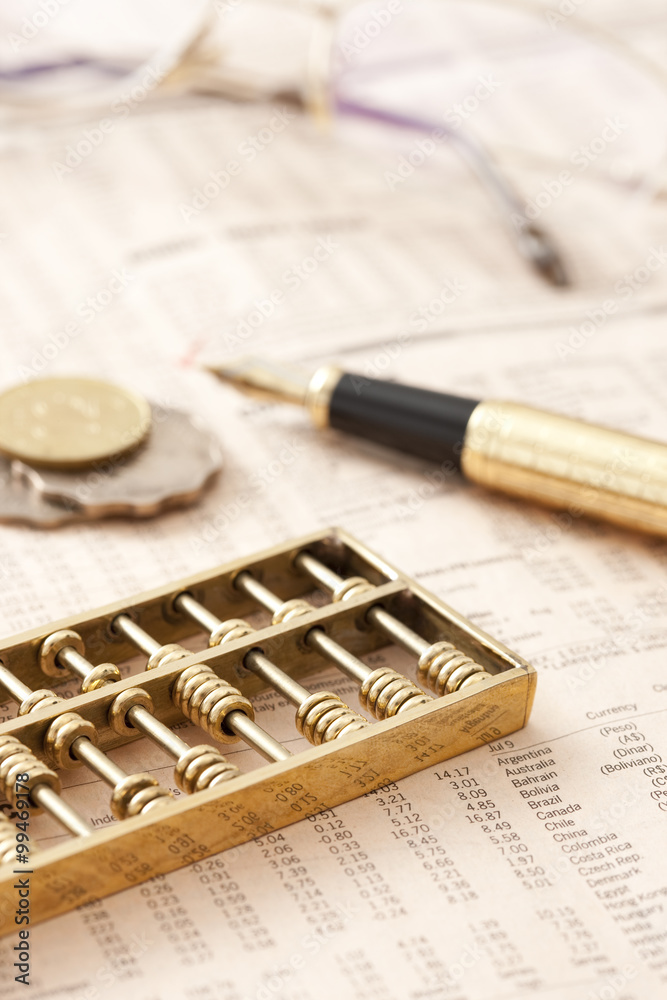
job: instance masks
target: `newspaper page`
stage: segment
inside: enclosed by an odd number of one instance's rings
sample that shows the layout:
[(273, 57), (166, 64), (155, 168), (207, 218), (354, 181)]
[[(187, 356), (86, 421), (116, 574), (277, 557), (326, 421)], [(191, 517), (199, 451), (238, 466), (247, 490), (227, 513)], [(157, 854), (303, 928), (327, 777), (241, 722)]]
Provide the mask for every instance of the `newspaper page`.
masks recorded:
[[(448, 164), (457, 197), (432, 199), (439, 172), (399, 197), (383, 180), (395, 151), (354, 147), (341, 137), (319, 137), (288, 107), (233, 108), (192, 98), (177, 108), (138, 109), (63, 173), (86, 126), (53, 127), (46, 135), (4, 137), (5, 184), (0, 192), (2, 387), (43, 375), (78, 373), (107, 378), (195, 415), (218, 435), (226, 457), (222, 475), (198, 505), (151, 520), (87, 523), (47, 532), (20, 526), (0, 526), (1, 626), (5, 636), (116, 599), (337, 522), (533, 663), (540, 673), (533, 716), (525, 730), (271, 835), (30, 929), (30, 989), (16, 979), (15, 934), (0, 940), (0, 994), (5, 998), (244, 1000), (423, 1000), (502, 1000), (521, 996), (565, 1000), (659, 1000), (667, 982), (666, 865), (664, 847), (667, 606), (665, 542), (492, 494), (417, 459), (310, 427), (303, 413), (238, 397), (199, 366), (202, 360), (251, 351), (312, 365), (331, 358), (350, 370), (472, 396), (519, 400), (652, 437), (665, 437), (664, 313), (667, 290), (664, 209), (657, 203), (633, 230), (605, 187), (582, 175), (550, 218), (577, 280), (567, 292), (544, 287), (515, 254), (473, 179)], [(83, 768), (65, 774), (67, 799), (97, 827), (111, 823), (108, 789)], [(171, 764), (149, 742), (143, 741), (113, 752), (116, 762), (173, 783)], [(261, 700), (261, 723), (293, 749), (299, 748), (291, 711), (277, 694)], [(354, 686), (325, 664), (316, 681), (354, 701)], [(58, 843), (63, 832), (42, 816), (33, 831), (39, 846)], [(254, 752), (233, 747), (231, 757), (243, 770), (259, 766)], [(410, 658), (388, 647), (384, 660), (410, 673)], [(187, 724), (178, 733), (194, 745), (207, 737)], [(17, 711), (10, 702), (0, 708), (3, 720)]]

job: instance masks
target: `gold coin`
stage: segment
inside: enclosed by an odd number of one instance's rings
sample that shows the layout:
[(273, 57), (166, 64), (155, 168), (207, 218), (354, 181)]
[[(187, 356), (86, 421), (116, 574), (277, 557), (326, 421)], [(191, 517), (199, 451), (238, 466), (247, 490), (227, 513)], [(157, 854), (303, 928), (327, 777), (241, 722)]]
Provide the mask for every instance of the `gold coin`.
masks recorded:
[(141, 397), (121, 387), (94, 379), (71, 377), (37, 379), (0, 393), (0, 453), (36, 466), (74, 469), (89, 466), (99, 461), (120, 456), (137, 447), (146, 437), (150, 429), (151, 413), (149, 404)]

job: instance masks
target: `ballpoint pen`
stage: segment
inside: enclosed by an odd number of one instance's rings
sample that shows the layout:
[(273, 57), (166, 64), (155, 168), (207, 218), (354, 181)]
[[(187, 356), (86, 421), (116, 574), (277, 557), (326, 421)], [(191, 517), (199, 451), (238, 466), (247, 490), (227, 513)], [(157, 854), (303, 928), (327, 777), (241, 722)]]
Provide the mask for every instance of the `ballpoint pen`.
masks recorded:
[(305, 407), (318, 428), (332, 427), (436, 462), (446, 471), (460, 471), (465, 477), (487, 487), (566, 511), (574, 518), (584, 513), (629, 528), (667, 537), (667, 445), (518, 403), (490, 400), (481, 401), (344, 372), (331, 365), (320, 367), (312, 374), (255, 358), (239, 358), (207, 368), (222, 380), (247, 393), (270, 401), (292, 403)]

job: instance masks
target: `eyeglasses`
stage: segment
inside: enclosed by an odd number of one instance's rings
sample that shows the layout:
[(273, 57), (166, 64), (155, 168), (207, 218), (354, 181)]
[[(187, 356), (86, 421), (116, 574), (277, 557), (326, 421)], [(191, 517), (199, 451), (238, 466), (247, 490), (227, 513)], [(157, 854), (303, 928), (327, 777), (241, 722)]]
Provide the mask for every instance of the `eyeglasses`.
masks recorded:
[[(615, 193), (618, 211), (642, 213), (661, 189), (665, 158), (665, 132), (657, 127), (667, 112), (667, 73), (609, 32), (518, 0), (374, 0), (364, 3), (268, 2), (264, 0), (189, 0), (92, 7), (89, 0), (7, 0), (0, 15), (0, 50), (3, 54), (0, 88), (6, 122), (101, 111), (125, 115), (146, 99), (186, 91), (204, 91), (242, 100), (288, 99), (302, 105), (350, 139), (383, 147), (388, 165), (382, 181), (394, 191), (427, 182), (435, 196), (453, 200), (457, 194), (445, 170), (453, 155), (464, 160), (493, 200), (517, 249), (545, 279), (559, 286), (567, 282), (566, 268), (544, 224), (550, 208), (583, 173)], [(519, 190), (517, 177), (542, 177), (530, 190)]]

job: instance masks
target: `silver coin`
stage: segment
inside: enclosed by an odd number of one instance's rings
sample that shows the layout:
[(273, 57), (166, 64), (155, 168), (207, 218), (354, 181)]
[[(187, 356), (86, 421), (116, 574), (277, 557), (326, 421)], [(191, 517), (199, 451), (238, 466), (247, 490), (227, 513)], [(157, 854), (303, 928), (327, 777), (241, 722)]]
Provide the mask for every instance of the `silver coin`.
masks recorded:
[(129, 456), (97, 463), (94, 468), (76, 473), (50, 469), (36, 469), (21, 465), (23, 473), (43, 498), (62, 504), (74, 505), (86, 519), (116, 515), (151, 516), (173, 506), (186, 504), (196, 500), (222, 466), (222, 454), (217, 440), (191, 417), (181, 411), (152, 407), (152, 430), (147, 443)]
[(33, 525), (45, 528), (52, 528), (85, 519), (83, 513), (73, 505), (61, 505), (53, 503), (37, 491), (26, 479), (18, 465), (8, 459), (0, 458), (0, 522), (4, 523)]

